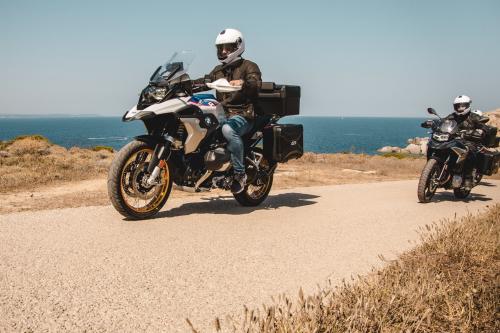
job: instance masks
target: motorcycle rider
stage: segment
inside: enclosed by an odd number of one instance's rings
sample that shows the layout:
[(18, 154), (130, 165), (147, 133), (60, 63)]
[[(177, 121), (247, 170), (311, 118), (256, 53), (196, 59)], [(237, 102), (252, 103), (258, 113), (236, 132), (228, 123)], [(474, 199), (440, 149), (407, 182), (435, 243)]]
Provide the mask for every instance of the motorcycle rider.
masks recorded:
[(210, 90), (203, 84), (224, 78), (233, 86), (241, 86), (241, 90), (229, 93), (223, 93), (217, 92), (217, 98), (223, 106), (226, 114), (227, 120), (222, 123), (222, 132), (228, 143), (227, 147), (231, 155), (231, 160), (234, 172), (234, 176), (231, 188), (232, 193), (240, 193), (244, 188), (247, 177), (245, 172), (244, 155), (244, 144), (241, 137), (246, 134), (252, 129), (255, 116), (253, 103), (257, 97), (262, 82), (260, 69), (254, 62), (241, 58), (245, 48), (245, 42), (240, 31), (228, 28), (219, 33), (215, 42), (218, 60), (222, 63), (214, 68), (210, 73), (203, 78), (194, 81), (195, 85), (199, 85), (196, 91)]
[(474, 166), (475, 157), (485, 133), (484, 129), (486, 125), (479, 121), (482, 119), (482, 112), (478, 110), (471, 110), (471, 105), (472, 101), (471, 98), (465, 95), (458, 95), (453, 102), (454, 112), (446, 117), (446, 119), (454, 120), (457, 122), (459, 130), (464, 131), (464, 138), (466, 141), (466, 145), (469, 149), (469, 153), (464, 164), (464, 187), (469, 190), (473, 187), (472, 171)]

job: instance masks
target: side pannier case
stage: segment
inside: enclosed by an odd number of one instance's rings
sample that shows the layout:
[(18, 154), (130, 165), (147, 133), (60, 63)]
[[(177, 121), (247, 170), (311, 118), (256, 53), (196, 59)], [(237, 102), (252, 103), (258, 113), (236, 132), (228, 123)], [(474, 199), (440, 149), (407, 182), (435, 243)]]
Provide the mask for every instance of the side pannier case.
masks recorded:
[(492, 126), (485, 126), (485, 133), (484, 138), (482, 143), (487, 147), (490, 148), (494, 148), (498, 147), (498, 138), (496, 137), (497, 133), (497, 128)]
[(263, 144), (265, 157), (269, 160), (277, 162), (284, 163), (291, 159), (299, 159), (303, 154), (303, 125), (287, 124), (276, 124), (264, 128), (263, 133)]
[[(302, 125), (288, 124), (275, 124), (270, 126), (265, 127), (263, 131), (263, 141), (264, 153), (267, 159), (275, 162), (284, 163), (291, 159), (295, 159), (300, 158), (303, 154), (303, 129)], [(263, 82), (259, 94), (256, 104), (256, 112), (258, 116), (272, 116), (283, 117), (287, 116), (298, 115), (300, 111), (300, 86), (278, 85), (272, 82)]]
[(477, 154), (476, 165), (477, 170), (482, 174), (490, 176), (498, 172), (499, 167), (500, 163), (500, 152), (491, 152), (481, 152)]

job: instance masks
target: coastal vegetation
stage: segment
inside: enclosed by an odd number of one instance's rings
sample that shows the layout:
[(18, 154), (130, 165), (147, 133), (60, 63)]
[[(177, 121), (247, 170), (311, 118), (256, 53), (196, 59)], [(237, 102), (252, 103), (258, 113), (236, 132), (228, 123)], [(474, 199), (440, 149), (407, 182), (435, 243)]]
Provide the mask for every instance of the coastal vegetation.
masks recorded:
[[(4, 192), (32, 190), (39, 186), (73, 182), (91, 179), (105, 178), (114, 153), (112, 147), (98, 146), (87, 148), (73, 147), (69, 149), (53, 144), (47, 139), (40, 135), (25, 135), (6, 142), (2, 142), (0, 148), (0, 193)], [(276, 188), (286, 188), (300, 186), (327, 185), (346, 183), (416, 178), (423, 164), (423, 160), (401, 160), (403, 156), (394, 156), (394, 158), (349, 153), (327, 154), (305, 153), (302, 158), (279, 166), (275, 176), (275, 182)]]
[(74, 147), (69, 149), (53, 144), (47, 139), (39, 135), (20, 136), (8, 142), (3, 142), (0, 151), (0, 193), (7, 192), (33, 189), (39, 186), (64, 182), (72, 182), (99, 177), (104, 177), (111, 162), (113, 153), (106, 149), (99, 149), (95, 150)]
[(421, 244), (403, 254), (396, 260), (388, 262), (384, 268), (342, 283), (340, 286), (328, 286), (311, 295), (305, 295), (301, 290), (296, 298), (285, 295), (278, 296), (274, 302), (259, 309), (246, 309), (241, 319), (215, 320), (215, 329), (228, 328), (236, 332), (332, 332), (499, 332), (500, 323), (498, 319), (500, 258), (499, 254), (500, 224), (500, 204), (496, 204), (483, 214), (476, 216), (470, 215), (460, 219), (448, 220), (426, 226), (421, 232)]
[[(114, 155), (112, 147), (100, 146), (89, 148), (73, 147), (69, 149), (53, 144), (41, 135), (27, 135), (8, 141), (0, 142), (0, 201), (0, 213), (5, 213), (26, 210), (49, 209), (109, 204), (106, 186), (107, 172)], [(355, 154), (351, 153), (321, 154), (306, 152), (303, 157), (278, 166), (274, 176), (274, 189), (373, 182), (412, 179), (418, 179), (425, 162), (425, 157), (400, 153), (390, 153), (378, 155)], [(174, 187), (175, 196), (198, 195), (180, 191)], [(500, 179), (500, 173), (490, 177)]]

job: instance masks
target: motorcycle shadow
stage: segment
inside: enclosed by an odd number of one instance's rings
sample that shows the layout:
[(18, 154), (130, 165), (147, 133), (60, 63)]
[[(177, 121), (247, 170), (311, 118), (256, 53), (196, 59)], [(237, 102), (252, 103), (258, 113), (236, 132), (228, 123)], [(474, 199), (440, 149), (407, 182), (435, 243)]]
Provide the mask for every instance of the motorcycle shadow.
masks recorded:
[(273, 210), (282, 207), (288, 207), (293, 208), (311, 205), (318, 203), (313, 200), (320, 196), (300, 193), (282, 193), (284, 194), (270, 195), (261, 205), (254, 207), (246, 207), (239, 205), (231, 195), (226, 196), (208, 197), (203, 197), (201, 202), (186, 203), (174, 208), (164, 211), (160, 211), (154, 218), (160, 218), (182, 216), (193, 214), (223, 214), (238, 215), (247, 214), (259, 210)]
[(477, 185), (489, 187), (493, 187), (498, 186), (494, 184), (489, 182), (483, 181), (482, 181)]
[(466, 198), (463, 199), (455, 198), (453, 192), (449, 192), (447, 191), (445, 192), (440, 192), (436, 193), (432, 199), (432, 202), (436, 202), (434, 203), (448, 201), (465, 202), (465, 203), (477, 201), (490, 201), (493, 199), (482, 194), (472, 193)]

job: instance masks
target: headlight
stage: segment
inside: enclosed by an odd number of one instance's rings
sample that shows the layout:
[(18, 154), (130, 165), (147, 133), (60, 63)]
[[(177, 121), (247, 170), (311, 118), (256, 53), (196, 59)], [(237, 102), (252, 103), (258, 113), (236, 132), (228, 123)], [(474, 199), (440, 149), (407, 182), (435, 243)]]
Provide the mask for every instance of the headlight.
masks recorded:
[(449, 134), (444, 134), (434, 133), (433, 135), (433, 139), (437, 140), (438, 141), (448, 141), (449, 139)]
[(149, 87), (146, 93), (147, 97), (149, 97), (157, 101), (162, 100), (166, 95), (167, 89), (164, 87)]
[(165, 97), (166, 93), (166, 88), (162, 87), (164, 88), (156, 88), (151, 94), (154, 99), (159, 100), (163, 99)]

